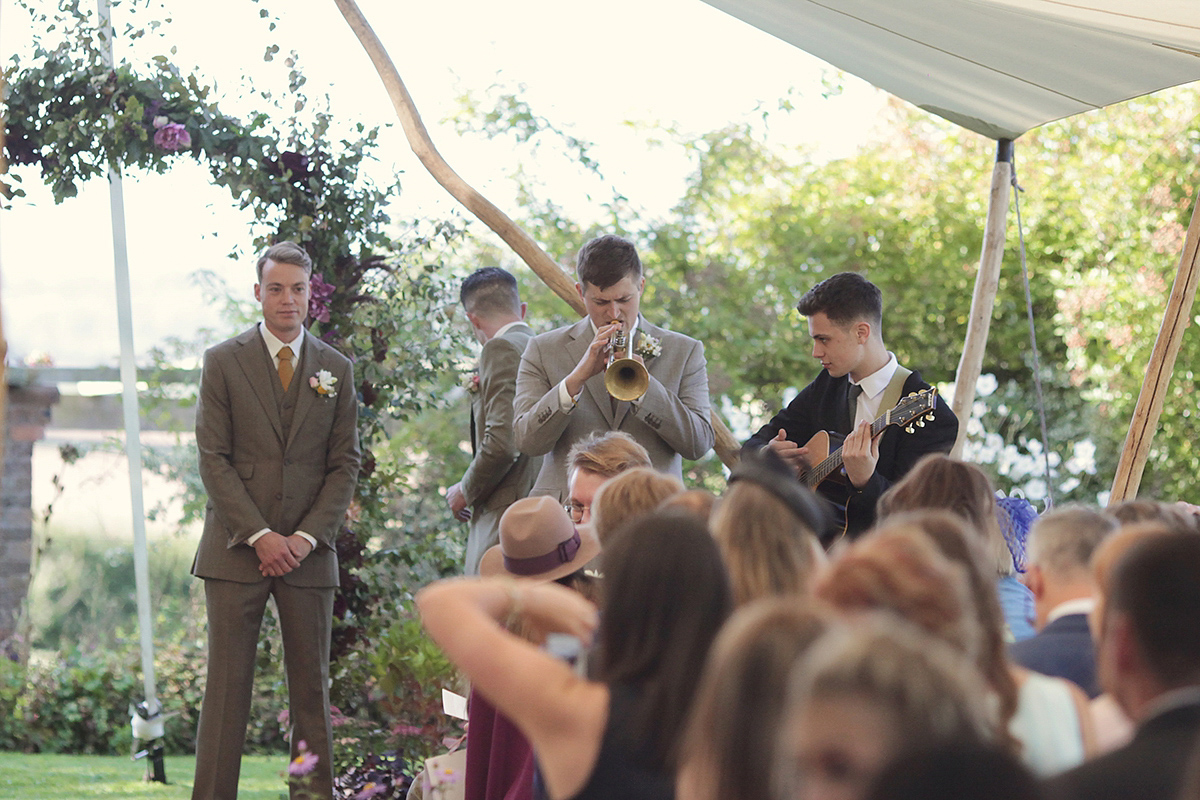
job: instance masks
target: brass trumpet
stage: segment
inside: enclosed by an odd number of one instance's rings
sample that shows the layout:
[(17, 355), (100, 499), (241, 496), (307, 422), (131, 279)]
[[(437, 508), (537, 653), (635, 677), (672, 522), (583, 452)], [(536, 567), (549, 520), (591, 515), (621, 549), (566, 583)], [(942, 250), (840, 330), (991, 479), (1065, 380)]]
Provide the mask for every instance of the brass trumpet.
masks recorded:
[[(649, 382), (648, 372), (644, 364), (633, 358), (633, 337), (626, 334), (623, 326), (612, 338), (612, 347), (605, 373), (605, 388), (611, 396), (621, 401), (633, 401), (643, 396), (647, 390)], [(615, 324), (621, 320), (613, 320)], [(623, 350), (625, 355), (620, 355)]]

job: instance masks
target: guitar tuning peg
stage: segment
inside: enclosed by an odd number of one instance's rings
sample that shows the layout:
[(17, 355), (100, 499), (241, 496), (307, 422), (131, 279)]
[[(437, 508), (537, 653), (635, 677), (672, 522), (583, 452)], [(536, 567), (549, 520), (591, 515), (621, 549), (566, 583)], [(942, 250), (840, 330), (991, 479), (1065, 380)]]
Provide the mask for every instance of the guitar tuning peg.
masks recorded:
[(935, 420), (935, 417), (933, 413), (931, 413), (927, 415), (927, 419), (931, 422)]
[(925, 425), (925, 421), (924, 420), (920, 420), (916, 423), (918, 427), (922, 427), (922, 429)]
[(915, 430), (911, 424), (904, 429), (907, 433), (911, 434), (915, 432)]

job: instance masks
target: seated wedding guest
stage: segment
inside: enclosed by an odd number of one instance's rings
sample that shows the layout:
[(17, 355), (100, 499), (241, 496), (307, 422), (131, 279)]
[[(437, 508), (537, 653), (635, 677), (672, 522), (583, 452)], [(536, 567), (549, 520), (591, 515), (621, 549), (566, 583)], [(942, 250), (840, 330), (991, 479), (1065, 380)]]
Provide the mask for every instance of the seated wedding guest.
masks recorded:
[[(1157, 508), (1170, 508), (1163, 504), (1158, 504), (1151, 501), (1134, 501), (1153, 512), (1145, 518), (1152, 521), (1135, 522), (1124, 524), (1102, 542), (1093, 554), (1091, 565), (1095, 596), (1094, 608), (1089, 615), (1089, 626), (1093, 641), (1097, 641), (1101, 632), (1101, 622), (1114, 568), (1122, 556), (1134, 546), (1146, 539), (1168, 534), (1174, 529), (1163, 522), (1164, 519), (1182, 525), (1184, 521), (1171, 515), (1157, 516)], [(1133, 723), (1111, 693), (1106, 691), (1091, 701), (1091, 711), (1097, 727), (1098, 749), (1102, 754), (1126, 745), (1133, 736)], [(1118, 507), (1126, 507), (1132, 504), (1126, 503)]]
[(772, 760), (779, 735), (782, 709), (780, 699), (785, 694), (792, 668), (809, 646), (829, 627), (828, 615), (794, 598), (773, 598), (755, 601), (741, 607), (727, 622), (714, 644), (705, 667), (684, 742), (684, 748), (676, 787), (678, 800), (720, 800), (727, 797), (742, 800), (773, 800), (770, 782)]
[(877, 773), (892, 760), (949, 742), (993, 744), (997, 734), (982, 679), (962, 652), (888, 615), (878, 618), (868, 614), (848, 625), (836, 627), (819, 638), (795, 666), (786, 699), (772, 780), (777, 800), (861, 800)]
[(1050, 796), (1064, 800), (1105, 800), (1109, 798), (1179, 798), (1192, 751), (1200, 737), (1200, 609), (1200, 534), (1177, 531), (1142, 539), (1121, 556), (1114, 567), (1105, 599), (1097, 645), (1097, 664), (1101, 684), (1138, 725), (1129, 744), (1097, 758), (1048, 782)]
[[(491, 577), (506, 575), (530, 581), (545, 582), (553, 581), (590, 597), (590, 579), (582, 573), (582, 566), (600, 552), (600, 545), (588, 529), (577, 531), (562, 507), (548, 496), (519, 499), (505, 511), (499, 522), (499, 544), (483, 553), (480, 568), (481, 574)], [(500, 713), (481, 693), (471, 690), (468, 707), (468, 739), (465, 790), (465, 800), (533, 800), (534, 752), (527, 739), (506, 715)], [(528, 633), (515, 627), (510, 631), (521, 636)]]
[(811, 490), (797, 482), (784, 462), (771, 452), (744, 449), (740, 460), (729, 476), (729, 487), (714, 509), (710, 525), (729, 571), (735, 602), (741, 604), (763, 597), (785, 595), (800, 596), (806, 594), (808, 579), (825, 559), (818, 537), (824, 530), (828, 516), (825, 505)]
[[(978, 633), (975, 661), (995, 695), (1003, 734), (1032, 770), (1044, 776), (1075, 766), (1094, 751), (1094, 736), (1085, 696), (1077, 687), (1062, 679), (1038, 675), (1008, 662), (1003, 643), (999, 610), (982, 567), (982, 556), (974, 546), (963, 522), (951, 514), (926, 512), (888, 518), (880, 528), (855, 545), (823, 575), (821, 595), (835, 598), (842, 607), (854, 608), (854, 604), (891, 609), (937, 635), (956, 630), (929, 616), (936, 607), (930, 597), (936, 586), (929, 553), (911, 541), (920, 537), (936, 547), (937, 560), (947, 559), (964, 579), (971, 601), (961, 608), (974, 618), (969, 623)], [(865, 600), (860, 588), (869, 587), (874, 593)], [(857, 597), (851, 590), (859, 588)]]
[(613, 533), (635, 518), (653, 511), (663, 501), (683, 491), (683, 485), (675, 476), (646, 467), (635, 467), (607, 480), (596, 493), (592, 501), (592, 526), (603, 546)]
[(866, 794), (865, 800), (1043, 800), (1044, 793), (1037, 779), (1014, 755), (1001, 748), (953, 742), (897, 758), (879, 772)]
[[(727, 580), (717, 547), (703, 525), (687, 515), (652, 513), (621, 530), (605, 550), (606, 590), (601, 614), (581, 596), (554, 584), (505, 579), (455, 579), (437, 582), (418, 593), (417, 605), (427, 630), (449, 658), (500, 711), (510, 717), (533, 744), (542, 784), (549, 800), (572, 798), (672, 798), (680, 740), (708, 648), (732, 607)], [(597, 681), (586, 678), (570, 663), (506, 631), (500, 620), (521, 619), (537, 632), (570, 634), (588, 647), (602, 619), (597, 640)]]
[(1154, 500), (1132, 499), (1108, 507), (1105, 512), (1116, 518), (1121, 525), (1129, 525), (1142, 522), (1160, 522), (1173, 529), (1182, 530), (1200, 530), (1200, 520), (1190, 509), (1189, 505), (1184, 503), (1168, 503)]
[(628, 434), (618, 431), (589, 434), (574, 444), (569, 452), (567, 463), (568, 491), (567, 509), (576, 525), (590, 523), (592, 504), (596, 493), (604, 482), (626, 470), (638, 467), (652, 467), (650, 457), (645, 448)]
[(713, 493), (703, 489), (690, 489), (666, 499), (660, 506), (660, 510), (678, 510), (690, 513), (702, 520), (706, 521), (710, 519), (717, 500)]
[(1034, 636), (1032, 621), (1034, 613), (1032, 595), (1015, 575), (1016, 565), (1000, 528), (997, 501), (991, 481), (979, 467), (938, 453), (925, 457), (902, 479), (880, 498), (878, 512), (880, 518), (895, 513), (925, 509), (948, 510), (964, 518), (983, 541), (988, 558), (996, 574), (995, 585), (1004, 617), (1009, 641), (1017, 641)]
[(1066, 678), (1082, 688), (1093, 699), (1100, 693), (1095, 675), (1093, 642), (1088, 626), (1088, 615), (1094, 607), (1094, 586), (1090, 565), (1091, 558), (1096, 548), (1118, 526), (1114, 518), (1084, 506), (1063, 506), (1049, 512), (1034, 523), (1030, 532), (1025, 582), (1033, 594), (1035, 602), (1037, 636), (1010, 645), (1009, 652), (1014, 662), (1039, 673)]

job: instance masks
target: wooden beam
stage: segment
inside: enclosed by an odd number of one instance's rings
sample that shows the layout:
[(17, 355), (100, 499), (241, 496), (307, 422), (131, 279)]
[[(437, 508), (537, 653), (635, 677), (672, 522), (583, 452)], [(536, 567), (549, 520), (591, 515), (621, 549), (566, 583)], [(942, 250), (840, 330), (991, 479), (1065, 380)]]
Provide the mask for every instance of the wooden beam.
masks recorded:
[(997, 148), (996, 163), (994, 167), (982, 250), (963, 350), (957, 370), (952, 409), (959, 421), (958, 435), (950, 456), (961, 458), (974, 401), (993, 313), (1006, 237), (1006, 221), (1012, 175), (1012, 140), (999, 140)]
[(1136, 497), (1170, 380), (1185, 330), (1189, 322), (1197, 288), (1197, 281), (1200, 271), (1200, 195), (1198, 191), (1177, 273), (1134, 412), (1115, 474), (1109, 501), (1110, 506)]

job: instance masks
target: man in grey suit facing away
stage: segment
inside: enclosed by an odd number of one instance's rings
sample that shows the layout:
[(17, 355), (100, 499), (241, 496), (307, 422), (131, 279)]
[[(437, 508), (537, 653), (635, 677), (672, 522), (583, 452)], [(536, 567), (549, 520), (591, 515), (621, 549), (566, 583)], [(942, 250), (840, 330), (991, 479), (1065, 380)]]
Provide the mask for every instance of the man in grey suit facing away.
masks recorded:
[(460, 290), (460, 300), (477, 338), (482, 345), (476, 372), (472, 377), (469, 388), (472, 400), (471, 435), (473, 458), (461, 480), (446, 491), (447, 503), (458, 518), (470, 522), (464, 562), (466, 575), (476, 575), (482, 555), (499, 541), (499, 520), (509, 505), (529, 494), (543, 459), (520, 454), (513, 436), (513, 404), (520, 358), (533, 334), (524, 321), (526, 304), (521, 302), (515, 277), (499, 267), (485, 267), (477, 270), (465, 279)]
[(267, 249), (259, 260), (255, 297), (262, 305), (262, 322), (205, 352), (196, 421), (200, 473), (208, 495), (204, 528), (192, 572), (204, 580), (208, 626), (208, 671), (198, 729), (194, 800), (235, 800), (250, 706), (256, 649), (267, 598), (274, 596), (282, 635), (289, 699), (293, 759), (302, 741), (317, 758), (306, 797), (332, 798), (332, 745), (329, 698), (329, 661), (334, 593), (338, 583), (338, 559), (333, 545), (354, 492), (360, 462), (355, 388), (350, 360), (303, 328), (309, 305), (311, 260), (299, 246), (287, 241)]
[[(578, 322), (532, 338), (521, 360), (514, 411), (517, 445), (524, 454), (546, 455), (532, 493), (552, 495), (564, 501), (567, 484), (567, 456), (572, 445), (587, 434), (612, 430), (625, 431), (648, 451), (654, 468), (682, 477), (682, 458), (697, 459), (704, 455), (714, 443), (703, 343), (652, 324), (640, 315), (640, 300), (645, 284), (642, 265), (632, 242), (610, 234), (588, 241), (577, 254), (577, 288), (588, 315)], [(614, 336), (619, 331), (633, 337), (634, 359), (644, 363), (650, 379), (644, 395), (632, 401), (616, 401), (605, 389), (604, 376)]]

